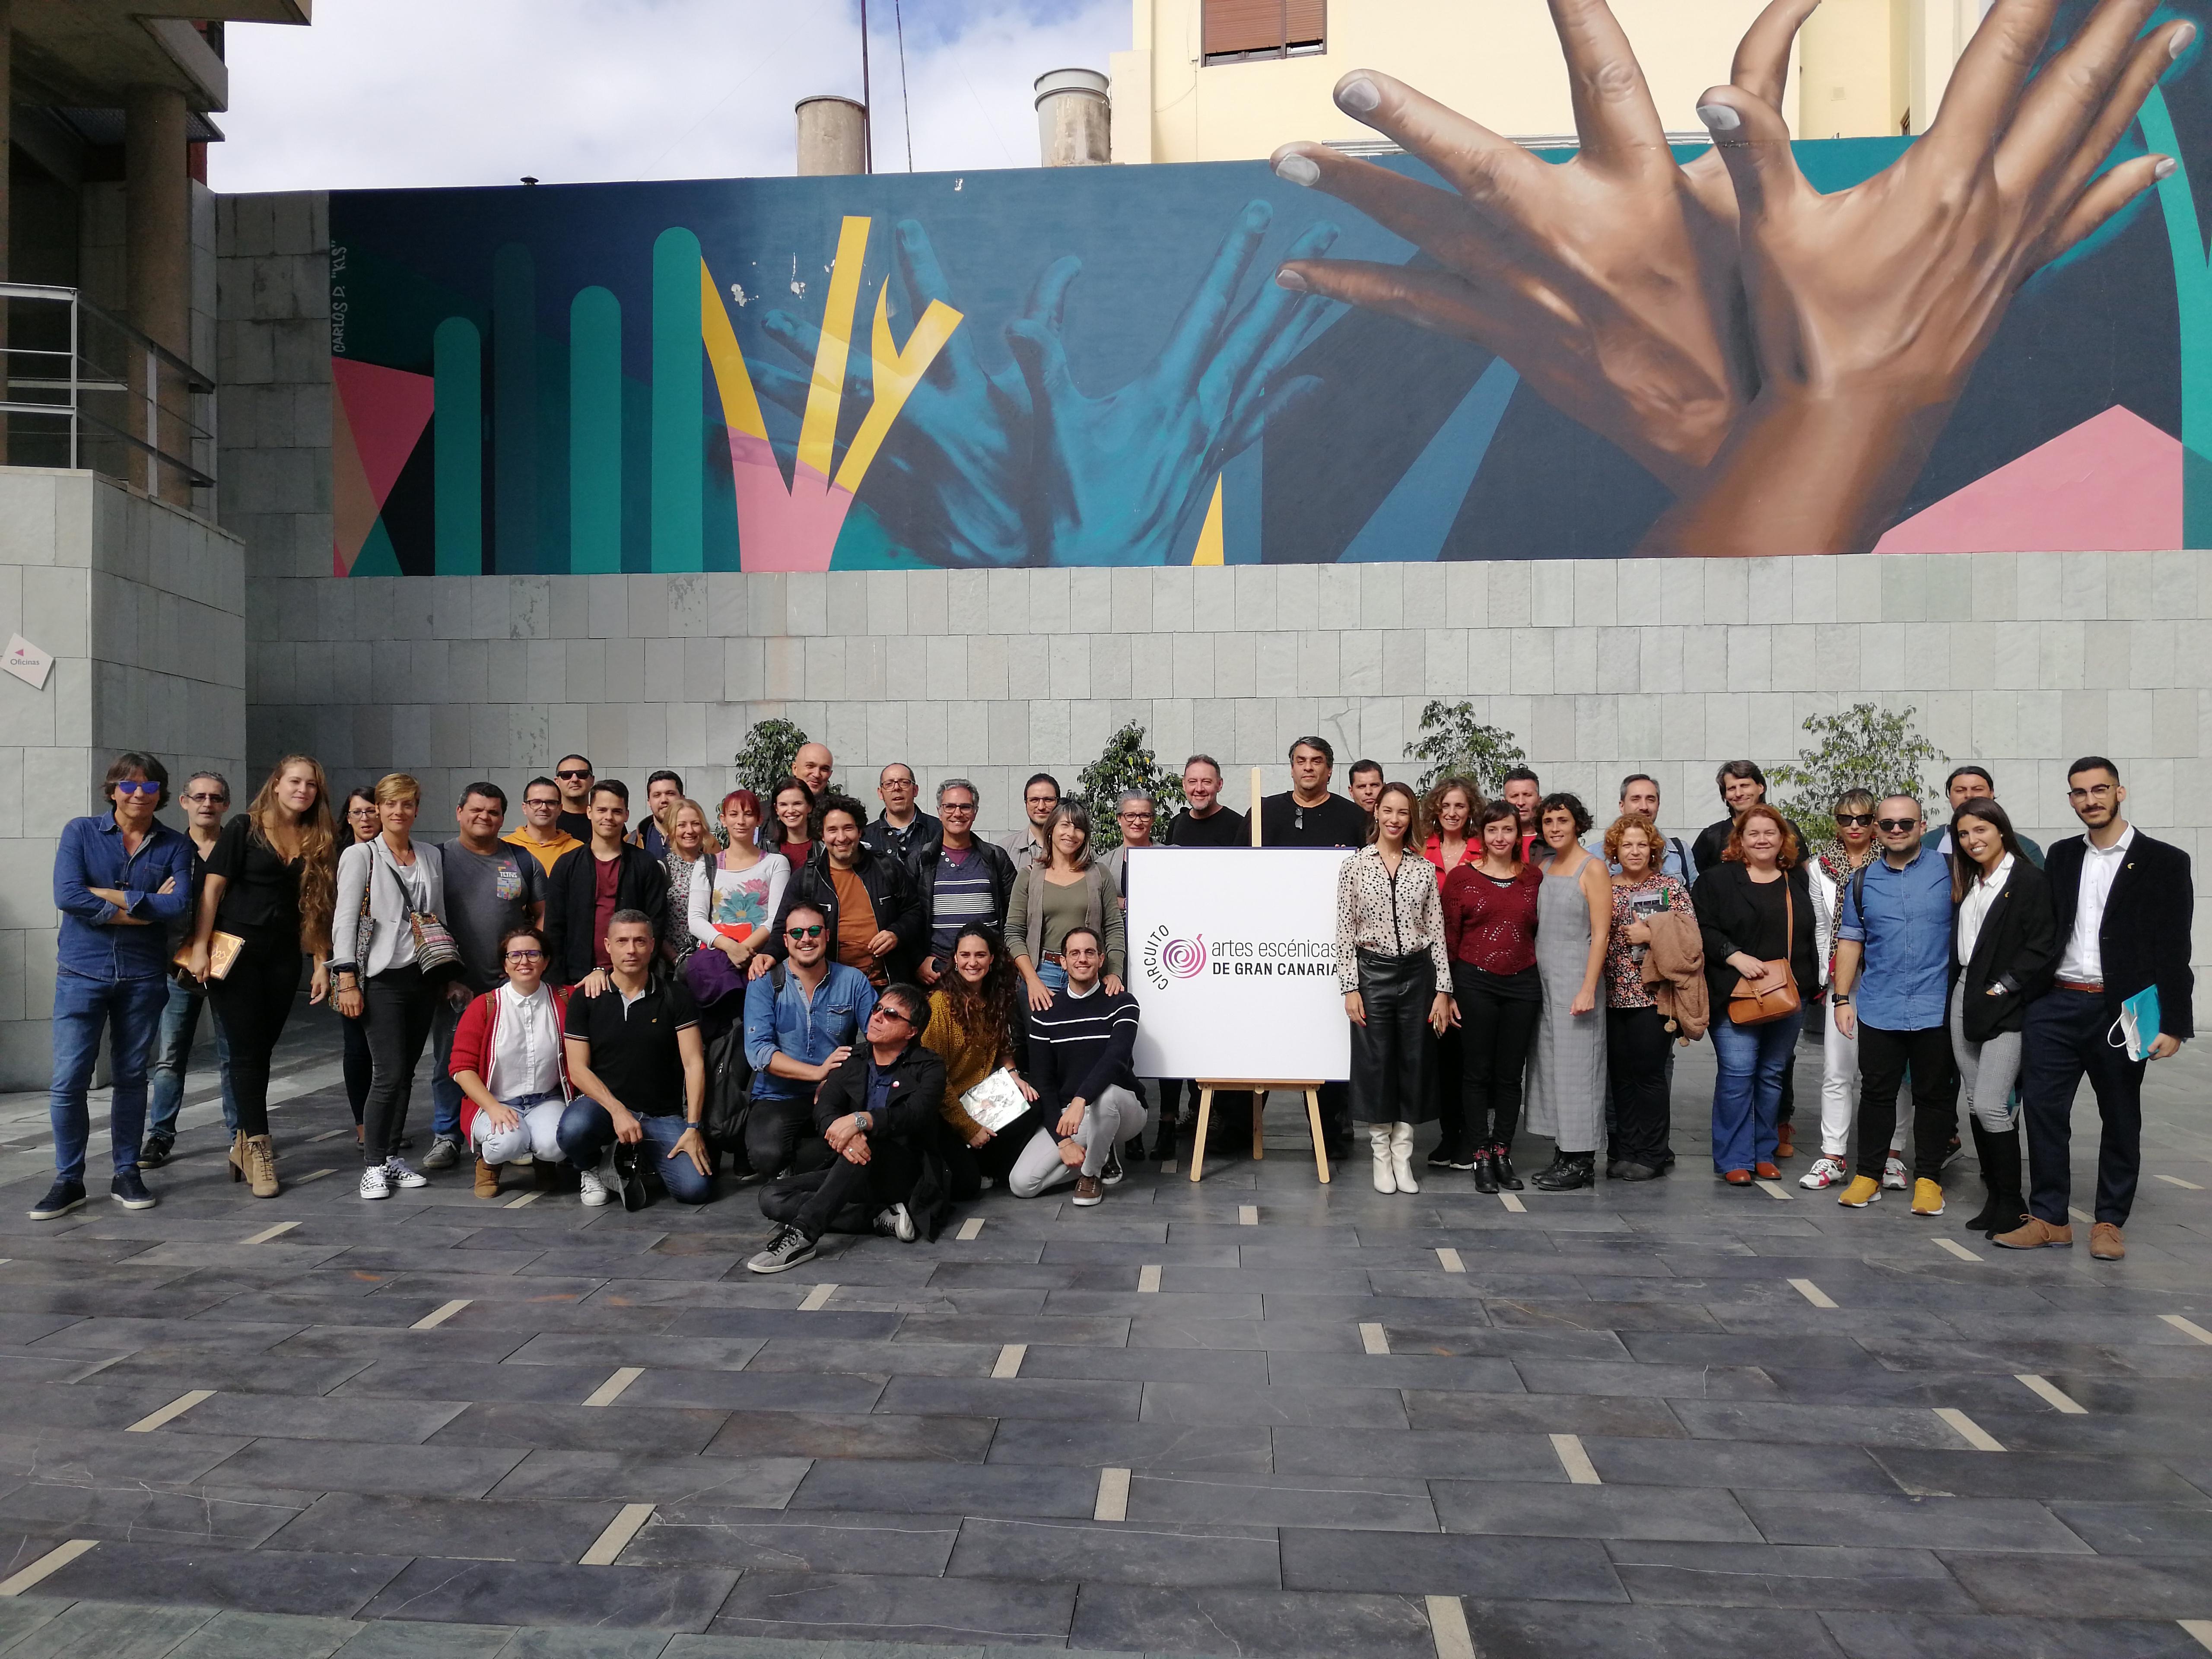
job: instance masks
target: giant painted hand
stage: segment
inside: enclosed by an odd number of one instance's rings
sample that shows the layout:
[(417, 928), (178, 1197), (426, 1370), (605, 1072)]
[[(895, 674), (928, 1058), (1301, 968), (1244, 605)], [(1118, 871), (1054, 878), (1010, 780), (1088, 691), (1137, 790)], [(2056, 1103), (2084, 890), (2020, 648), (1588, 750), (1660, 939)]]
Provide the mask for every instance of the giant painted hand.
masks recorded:
[[(1273, 218), (1268, 204), (1255, 201), (1243, 209), (1152, 364), (1128, 385), (1095, 398), (1077, 387), (1061, 340), (1062, 319), (1081, 261), (1065, 256), (1048, 265), (1005, 335), (1012, 361), (999, 371), (985, 368), (967, 330), (956, 334), (923, 377), (886, 441), (880, 461), (915, 490), (915, 510), (901, 517), (910, 544), (921, 556), (950, 566), (1164, 563), (1176, 554), (1175, 537), (1215, 471), (1258, 438), (1267, 419), (1319, 385), (1308, 376), (1276, 384), (1287, 363), (1312, 339), (1328, 308), (1322, 301), (1269, 285), (1240, 305), (1237, 298)], [(952, 295), (924, 229), (909, 220), (896, 229), (898, 275), (912, 315)], [(812, 363), (818, 336), (814, 325), (778, 310), (763, 319), (766, 335), (802, 364)], [(760, 392), (793, 411), (804, 410), (809, 382), (806, 374), (768, 365), (757, 371)], [(1305, 230), (1290, 250), (1297, 258), (1324, 253), (1339, 233), (1323, 223)], [(870, 366), (858, 353), (848, 362), (848, 382), (856, 395), (867, 396)]]
[[(1722, 163), (1708, 153), (1686, 166), (1676, 163), (1639, 64), (1605, 0), (1550, 0), (1570, 75), (1579, 153), (1555, 165), (1383, 74), (1356, 70), (1337, 84), (1338, 106), (1427, 163), (1453, 188), (1442, 191), (1316, 143), (1285, 144), (1273, 157), (1278, 176), (1327, 191), (1422, 248), (1442, 269), (1348, 261), (1290, 261), (1277, 276), (1283, 285), (1380, 310), (1430, 329), (1472, 339), (1505, 360), (1553, 406), (1617, 444), (1679, 493), (1698, 477), (1757, 388), (1737, 274), (1735, 202)], [(1796, 33), (1819, 0), (1773, 0), (1741, 40), (1732, 70), (1735, 82), (1778, 102)]]
[(1913, 483), (1974, 366), (2027, 276), (2091, 234), (2175, 163), (2153, 154), (2098, 172), (2160, 76), (2196, 33), (2185, 21), (2140, 33), (2159, 0), (2100, 0), (2075, 39), (2030, 80), (2060, 0), (1996, 0), (1960, 60), (1930, 131), (1881, 174), (1833, 196), (1818, 194), (1798, 172), (1778, 111), (1761, 92), (1736, 83), (1711, 89), (1699, 103), (1741, 200), (1743, 274), (1762, 386), (1705, 478), (1653, 527), (1644, 550), (1709, 555), (1865, 551), (1875, 544)]

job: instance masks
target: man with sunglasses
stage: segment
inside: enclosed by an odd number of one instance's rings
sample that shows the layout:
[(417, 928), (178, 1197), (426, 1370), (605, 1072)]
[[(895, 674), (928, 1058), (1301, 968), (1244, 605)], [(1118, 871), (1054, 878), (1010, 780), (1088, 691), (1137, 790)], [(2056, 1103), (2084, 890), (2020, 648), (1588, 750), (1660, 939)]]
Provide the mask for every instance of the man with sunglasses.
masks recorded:
[(104, 1035), (112, 1054), (111, 1196), (129, 1209), (150, 1209), (155, 1203), (138, 1173), (146, 1109), (148, 1061), (166, 1003), (170, 927), (181, 920), (192, 897), (191, 842), (154, 816), (167, 798), (167, 769), (151, 755), (126, 751), (109, 766), (102, 786), (110, 811), (71, 820), (62, 830), (52, 873), (53, 902), (61, 914), (52, 1019), (52, 1068), (49, 1109), (55, 1144), (56, 1180), (29, 1215), (41, 1221), (68, 1214), (87, 1201), (83, 1179), (89, 1130), (88, 1095)]
[[(148, 1131), (140, 1158), (141, 1168), (160, 1167), (168, 1160), (173, 1148), (191, 1054), (206, 997), (205, 987), (184, 974), (171, 973), (149, 1080)], [(230, 787), (221, 773), (197, 772), (186, 781), (180, 799), (186, 821), (186, 835), (192, 847), (191, 899), (181, 919), (169, 929), (168, 948), (171, 957), (187, 942), (205, 873), (207, 855), (212, 853), (230, 802)], [(217, 1020), (213, 1024), (225, 1128), (236, 1134), (235, 1107), (230, 1077), (228, 1042)]]
[(746, 1261), (755, 1273), (777, 1273), (811, 1260), (824, 1231), (875, 1232), (910, 1243), (919, 1234), (909, 1205), (921, 1178), (930, 1139), (937, 1131), (945, 1084), (944, 1060), (920, 1041), (931, 1017), (927, 996), (918, 988), (902, 982), (887, 987), (865, 1022), (865, 1042), (847, 1053), (823, 1082), (811, 1115), (832, 1157), (824, 1166), (775, 1182), (763, 1190), (763, 1214), (782, 1224), (766, 1249)]
[(572, 753), (564, 757), (556, 764), (555, 774), (562, 804), (556, 821), (561, 830), (580, 843), (589, 843), (593, 830), (589, 805), (595, 779), (592, 765), (586, 757)]
[(816, 1133), (814, 1103), (822, 1082), (850, 1055), (877, 1004), (877, 993), (861, 971), (830, 960), (830, 922), (819, 905), (802, 902), (789, 906), (780, 921), (784, 957), (749, 982), (744, 999), (744, 1048), (754, 1075), (744, 1145), (751, 1170), (769, 1177), (820, 1168), (830, 1161), (830, 1150)]
[(1855, 1176), (1838, 1201), (1854, 1208), (1878, 1201), (1899, 1091), (1909, 1066), (1914, 1105), (1914, 1214), (1930, 1218), (1944, 1212), (1940, 1176), (1955, 1127), (1955, 1087), (1948, 1081), (1954, 1061), (1948, 1024), (1954, 913), (1949, 864), (1923, 846), (1925, 822), (1917, 798), (1899, 793), (1877, 803), (1875, 828), (1881, 853), (1844, 882), (1839, 895), (1831, 1016), (1843, 1036), (1858, 1036), (1861, 1085)]

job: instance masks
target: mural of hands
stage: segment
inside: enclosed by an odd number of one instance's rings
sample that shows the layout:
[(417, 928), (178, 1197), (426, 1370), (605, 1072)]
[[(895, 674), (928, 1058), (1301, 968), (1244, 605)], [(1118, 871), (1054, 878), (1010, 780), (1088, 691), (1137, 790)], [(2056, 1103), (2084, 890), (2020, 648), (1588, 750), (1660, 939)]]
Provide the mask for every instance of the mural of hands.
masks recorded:
[(2100, 0), (2073, 40), (2033, 78), (2058, 0), (1997, 0), (1960, 60), (1930, 131), (1886, 170), (1854, 188), (1823, 197), (1800, 173), (1773, 101), (1737, 83), (1712, 88), (1699, 105), (1741, 204), (1742, 271), (1761, 380), (1759, 392), (1704, 479), (1655, 526), (1640, 551), (1720, 555), (1864, 551), (1875, 545), (1920, 471), (1975, 365), (2026, 277), (2089, 235), (2176, 165), (2172, 157), (2147, 154), (2099, 172), (2160, 78), (2195, 37), (2194, 23), (2176, 21), (2141, 34), (2157, 0)]
[(1637, 550), (1701, 556), (1865, 551), (1878, 539), (1915, 480), (1969, 374), (2025, 278), (2091, 234), (2173, 165), (2153, 155), (2098, 173), (2160, 76), (2195, 35), (2186, 21), (2139, 35), (2158, 0), (2100, 0), (2075, 39), (2031, 81), (2060, 0), (1996, 0), (1954, 72), (1935, 125), (1888, 169), (1854, 188), (1824, 198), (1799, 173), (1779, 109), (1792, 40), (1818, 0), (1773, 0), (1742, 39), (1728, 82), (1700, 102), (1716, 151), (1677, 166), (1627, 40), (1603, 0), (1550, 0), (1573, 85), (1580, 154), (1554, 166), (1386, 76), (1358, 70), (1338, 83), (1338, 104), (1435, 168), (1456, 195), (1305, 143), (1276, 151), (1277, 175), (1329, 191), (1425, 250), (1443, 270), (1337, 261), (1286, 262), (1277, 282), (1474, 340), (1506, 361), (1553, 405), (1638, 460), (1680, 497)]
[[(1177, 532), (1213, 471), (1257, 440), (1268, 417), (1310, 393), (1319, 383), (1306, 376), (1275, 382), (1327, 318), (1325, 301), (1271, 285), (1237, 302), (1273, 216), (1267, 203), (1252, 202), (1238, 216), (1152, 363), (1127, 385), (1094, 398), (1078, 386), (1061, 336), (1071, 289), (1083, 265), (1069, 256), (1048, 264), (1005, 334), (1011, 362), (996, 371), (983, 366), (970, 330), (957, 331), (915, 388), (884, 447), (882, 465), (911, 484), (929, 510), (901, 515), (901, 534), (915, 553), (933, 562), (958, 567), (1039, 564), (1162, 564), (1178, 555)], [(911, 219), (898, 223), (894, 245), (905, 302), (917, 314), (933, 299), (956, 303), (926, 231)], [(813, 363), (819, 334), (815, 325), (778, 310), (763, 319), (767, 337), (803, 365)], [(769, 364), (756, 371), (761, 393), (796, 413), (805, 407), (808, 374)], [(1320, 223), (1304, 231), (1289, 252), (1300, 259), (1323, 253), (1337, 238), (1335, 227)], [(855, 353), (847, 369), (853, 391), (866, 396), (871, 365)]]
[[(1443, 191), (1316, 143), (1288, 143), (1273, 156), (1277, 176), (1328, 191), (1423, 249), (1443, 270), (1351, 261), (1291, 261), (1277, 275), (1283, 285), (1382, 311), (1431, 329), (1472, 339), (1506, 361), (1553, 406), (1616, 444), (1679, 494), (1709, 463), (1757, 386), (1737, 271), (1736, 204), (1721, 161), (1710, 155), (1678, 165), (1629, 40), (1606, 4), (1553, 0), (1551, 9), (1572, 82), (1579, 154), (1553, 164), (1386, 75), (1356, 70), (1337, 85), (1338, 106), (1427, 163), (1454, 188)], [(1774, 0), (1743, 37), (1734, 62), (1735, 81), (1778, 103), (1796, 31), (1819, 0)]]

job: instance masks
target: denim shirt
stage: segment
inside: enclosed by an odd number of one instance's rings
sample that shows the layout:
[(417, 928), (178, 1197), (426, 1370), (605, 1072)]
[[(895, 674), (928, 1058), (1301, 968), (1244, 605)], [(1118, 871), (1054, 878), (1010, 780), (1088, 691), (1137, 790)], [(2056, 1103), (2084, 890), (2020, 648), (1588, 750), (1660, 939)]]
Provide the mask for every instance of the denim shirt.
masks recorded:
[[(783, 964), (749, 983), (745, 994), (744, 1048), (754, 1072), (754, 1100), (812, 1100), (817, 1084), (769, 1074), (769, 1060), (778, 1052), (808, 1064), (819, 1065), (837, 1048), (858, 1043), (877, 1000), (876, 992), (862, 972), (834, 962), (810, 1000), (797, 973)], [(783, 988), (780, 996), (775, 988), (779, 977)]]
[(1881, 1030), (1899, 1031), (1940, 1027), (1946, 1022), (1953, 916), (1949, 860), (1923, 847), (1901, 870), (1878, 855), (1864, 868), (1864, 916), (1856, 906), (1856, 878), (1842, 884), (1836, 938), (1863, 943), (1865, 959), (1852, 993), (1859, 1019)]
[[(112, 813), (74, 818), (64, 829), (53, 866), (53, 899), (61, 916), (57, 964), (64, 972), (103, 981), (159, 978), (165, 974), (170, 954), (170, 925), (186, 913), (192, 901), (192, 842), (184, 834), (155, 820), (134, 854), (126, 854), (122, 833)], [(88, 890), (96, 887), (122, 890), (128, 899), (127, 914), (150, 925), (137, 927), (107, 923), (112, 907)], [(158, 890), (172, 881), (174, 888), (166, 895)]]

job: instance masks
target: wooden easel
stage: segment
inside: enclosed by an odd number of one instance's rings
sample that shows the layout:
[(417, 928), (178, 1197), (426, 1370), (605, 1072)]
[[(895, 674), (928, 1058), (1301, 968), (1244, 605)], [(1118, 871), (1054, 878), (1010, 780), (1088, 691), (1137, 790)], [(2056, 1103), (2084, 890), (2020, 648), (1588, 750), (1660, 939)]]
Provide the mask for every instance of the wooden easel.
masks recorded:
[(1262, 1096), (1271, 1091), (1293, 1091), (1304, 1094), (1319, 1183), (1329, 1184), (1331, 1177), (1318, 1103), (1319, 1079), (1199, 1079), (1199, 1112), (1188, 1179), (1194, 1183), (1201, 1178), (1213, 1096), (1217, 1091), (1251, 1091), (1255, 1096), (1252, 1115), (1252, 1158), (1257, 1162), (1264, 1158)]
[[(1294, 1091), (1304, 1095), (1319, 1184), (1330, 1184), (1331, 1177), (1318, 1102), (1319, 1079), (1198, 1079), (1199, 1112), (1188, 1178), (1193, 1183), (1201, 1180), (1213, 1096), (1217, 1091), (1250, 1091), (1254, 1097), (1252, 1116), (1252, 1156), (1255, 1161), (1264, 1159), (1263, 1097), (1271, 1091)], [(1262, 846), (1261, 815), (1261, 769), (1252, 768), (1249, 775), (1251, 846)]]

